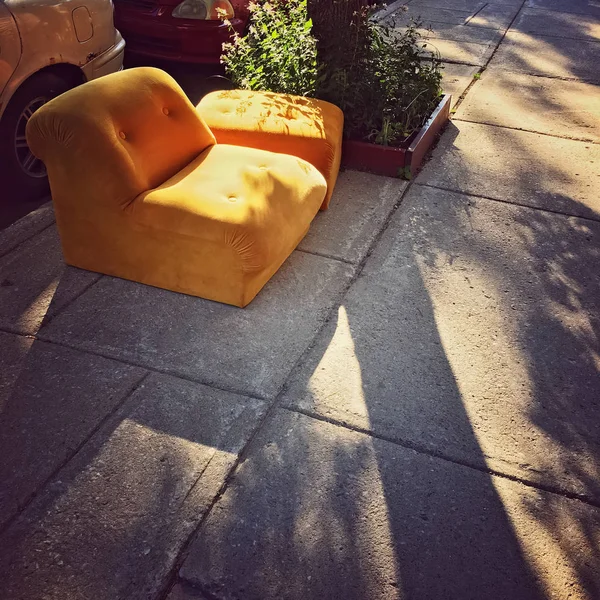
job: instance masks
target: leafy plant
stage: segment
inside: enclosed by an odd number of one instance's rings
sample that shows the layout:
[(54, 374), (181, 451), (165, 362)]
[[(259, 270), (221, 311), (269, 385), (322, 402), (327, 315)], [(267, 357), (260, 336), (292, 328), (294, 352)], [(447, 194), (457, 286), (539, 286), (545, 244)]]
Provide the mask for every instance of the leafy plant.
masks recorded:
[(422, 126), (439, 101), (441, 77), (439, 56), (428, 50), (419, 31), (420, 23), (413, 23), (403, 31), (375, 23), (370, 17), (375, 5), (368, 5), (365, 0), (308, 0), (310, 12), (316, 20), (314, 29), (307, 11), (307, 0), (269, 0), (260, 4), (250, 4), (251, 23), (246, 37), (236, 36), (233, 43), (224, 45), (223, 63), (229, 76), (238, 87), (318, 97), (330, 101), (342, 109), (345, 116), (345, 135), (350, 138), (370, 141), (384, 145), (397, 145)]
[(261, 3), (251, 3), (249, 7), (251, 16), (250, 25), (245, 36), (235, 35), (232, 43), (224, 44), (222, 62), (230, 79), (239, 87), (252, 90), (262, 90), (306, 96), (313, 96), (316, 91), (318, 79), (317, 52), (316, 41), (312, 33), (312, 22), (307, 16), (307, 0), (271, 0)]
[(421, 23), (414, 22), (403, 30), (396, 30), (391, 26), (380, 25), (370, 19), (371, 6), (365, 6), (355, 14), (348, 31), (338, 33), (335, 39), (331, 39), (319, 58), (323, 61), (323, 75), (317, 95), (339, 106), (344, 111), (346, 122), (346, 135), (351, 138), (368, 140), (383, 145), (397, 145), (422, 126), (439, 101), (441, 93), (441, 63), (438, 55), (428, 50), (419, 30)]

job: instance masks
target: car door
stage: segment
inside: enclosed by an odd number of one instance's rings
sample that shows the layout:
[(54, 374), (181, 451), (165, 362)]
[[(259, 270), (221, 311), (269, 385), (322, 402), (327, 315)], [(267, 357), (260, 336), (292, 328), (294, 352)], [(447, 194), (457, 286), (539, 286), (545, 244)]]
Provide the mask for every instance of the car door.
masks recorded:
[(0, 0), (0, 114), (6, 101), (2, 96), (3, 91), (19, 62), (21, 54), (21, 43), (18, 30), (14, 20), (10, 12), (2, 0)]

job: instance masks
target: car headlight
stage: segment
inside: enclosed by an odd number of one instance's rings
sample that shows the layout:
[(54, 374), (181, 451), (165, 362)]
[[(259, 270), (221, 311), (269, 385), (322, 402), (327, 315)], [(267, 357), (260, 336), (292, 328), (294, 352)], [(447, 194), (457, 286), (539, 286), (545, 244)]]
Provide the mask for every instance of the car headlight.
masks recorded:
[(234, 17), (234, 10), (229, 0), (184, 0), (172, 11), (172, 16), (177, 18), (192, 19), (207, 20), (230, 19)]

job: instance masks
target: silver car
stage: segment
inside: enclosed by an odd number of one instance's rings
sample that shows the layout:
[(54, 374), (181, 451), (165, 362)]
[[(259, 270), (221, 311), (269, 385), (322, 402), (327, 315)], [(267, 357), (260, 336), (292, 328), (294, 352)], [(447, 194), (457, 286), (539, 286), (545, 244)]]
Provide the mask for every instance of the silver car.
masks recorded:
[(47, 180), (44, 165), (31, 154), (25, 140), (25, 125), (35, 110), (54, 97), (78, 85), (122, 68), (125, 43), (113, 22), (113, 6), (111, 0), (0, 0), (0, 200), (28, 200), (41, 196), (47, 189)]

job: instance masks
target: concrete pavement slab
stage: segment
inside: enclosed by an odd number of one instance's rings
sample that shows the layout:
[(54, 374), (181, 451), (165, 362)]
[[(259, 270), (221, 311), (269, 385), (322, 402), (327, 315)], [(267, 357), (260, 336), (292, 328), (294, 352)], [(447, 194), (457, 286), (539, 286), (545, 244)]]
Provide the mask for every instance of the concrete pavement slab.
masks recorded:
[(525, 6), (529, 8), (536, 8), (568, 13), (588, 15), (600, 18), (600, 7), (597, 0), (526, 0)]
[(522, 0), (493, 0), (492, 2), (488, 2), (485, 0), (406, 0), (406, 3), (412, 7), (421, 6), (421, 7), (438, 8), (443, 8), (457, 10), (467, 10), (473, 12), (473, 13), (488, 5), (499, 6), (515, 6), (520, 7), (522, 3)]
[(3, 384), (0, 388), (0, 477), (3, 486), (0, 495), (0, 530), (30, 500), (48, 478), (71, 457), (96, 428), (123, 400), (144, 374), (144, 370), (99, 357), (0, 332), (0, 368)]
[(128, 361), (224, 388), (260, 397), (271, 397), (275, 395), (293, 366), (312, 340), (347, 286), (355, 267), (335, 260), (296, 251), (276, 275), (249, 306), (242, 309), (113, 278), (104, 278), (79, 298), (39, 333), (41, 337)]
[(424, 50), (435, 54), (439, 54), (442, 60), (468, 64), (468, 65), (485, 66), (495, 50), (495, 45), (489, 44), (470, 43), (466, 42), (436, 38), (425, 40), (423, 46)]
[(600, 258), (600, 224), (414, 185), (338, 312), (318, 338), (307, 359), (290, 380), (283, 403), (457, 460), (587, 497), (600, 504), (600, 381), (598, 332), (600, 328), (600, 280), (596, 267)]
[(594, 41), (600, 41), (600, 16), (596, 17), (569, 13), (526, 8), (522, 10), (510, 30), (525, 34), (537, 34)]
[(22, 243), (48, 227), (55, 221), (52, 204), (49, 202), (36, 209), (7, 228), (0, 232), (0, 258)]
[(472, 82), (475, 74), (479, 71), (478, 67), (474, 66), (449, 63), (445, 63), (442, 73), (443, 77), (442, 82), (442, 87), (445, 94), (452, 94), (452, 107), (455, 106), (461, 96)]
[(429, 7), (414, 5), (416, 6), (409, 5), (406, 10), (401, 10), (397, 11), (390, 17), (388, 17), (388, 22), (396, 24), (396, 26), (407, 25), (414, 20), (421, 23), (424, 27), (428, 27), (433, 23), (446, 23), (458, 25), (464, 24), (475, 12), (471, 10), (453, 10), (441, 7)]
[(6, 330), (24, 334), (35, 334), (45, 319), (54, 315), (88, 287), (100, 278), (100, 275), (66, 266), (63, 260), (59, 238), (55, 226), (51, 226), (22, 244), (0, 259), (0, 327)]
[(485, 0), (410, 0), (407, 4), (412, 12), (423, 9), (438, 9), (442, 8), (452, 10), (459, 10), (474, 13), (478, 11), (486, 5)]
[(189, 585), (184, 582), (178, 582), (173, 588), (170, 592), (166, 600), (211, 600), (194, 587)]
[(595, 599), (600, 590), (597, 548), (600, 541), (600, 511), (588, 505), (415, 452), (405, 448), (302, 415), (278, 411), (253, 442), (251, 451), (201, 528), (180, 575), (214, 599), (298, 600), (340, 598), (347, 600), (405, 600), (508, 598), (546, 599), (551, 598)]
[(582, 40), (574, 40), (557, 37), (534, 34), (527, 34), (509, 31), (494, 57), (488, 67), (537, 75), (582, 80), (600, 84), (600, 71), (598, 67), (600, 60), (600, 43)]
[(65, 468), (45, 491), (0, 538), (0, 596), (4, 600), (62, 600), (75, 598), (101, 600), (156, 598), (166, 585), (169, 572), (181, 548), (210, 505), (241, 450), (266, 409), (262, 402), (164, 376), (151, 375), (102, 429)]
[(378, 22), (382, 22), (395, 13), (400, 11), (404, 11), (406, 6), (410, 0), (394, 0), (393, 2), (385, 3), (380, 9), (375, 12), (372, 16), (373, 21)]
[(453, 40), (459, 42), (463, 42), (496, 46), (502, 38), (503, 32), (499, 30), (477, 27), (469, 27), (466, 25), (459, 25), (444, 23), (433, 23), (430, 29), (419, 29), (419, 31), (424, 37), (432, 39), (440, 39)]
[(455, 118), (576, 139), (600, 142), (600, 88), (593, 84), (524, 75), (494, 69), (485, 71), (480, 80), (474, 86), (456, 114)]
[(3, 375), (0, 379), (0, 419), (2, 412), (7, 405), (8, 401), (12, 394), (15, 383), (19, 378), (24, 366), (27, 355), (34, 341), (32, 338), (14, 335), (0, 332), (0, 371)]
[(600, 184), (600, 145), (550, 137), (544, 135), (461, 121), (452, 121), (419, 177), (419, 182), (471, 194), (489, 197), (509, 202), (563, 212), (569, 214), (600, 220), (600, 198), (597, 191)]
[(487, 28), (503, 30), (507, 30), (519, 10), (521, 6), (506, 6), (495, 4), (487, 4), (484, 8), (467, 21), (466, 25), (470, 27), (481, 28)]
[(300, 244), (299, 249), (355, 263), (359, 263), (363, 258), (393, 209), (395, 204), (399, 202), (408, 182), (402, 180), (353, 171), (344, 171), (339, 177), (329, 210), (319, 213), (313, 222), (308, 234)]

